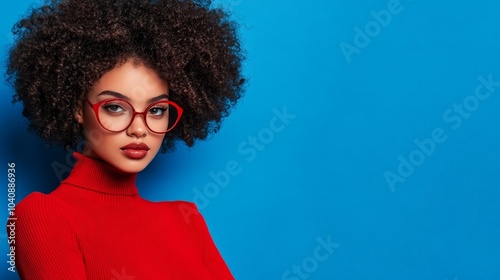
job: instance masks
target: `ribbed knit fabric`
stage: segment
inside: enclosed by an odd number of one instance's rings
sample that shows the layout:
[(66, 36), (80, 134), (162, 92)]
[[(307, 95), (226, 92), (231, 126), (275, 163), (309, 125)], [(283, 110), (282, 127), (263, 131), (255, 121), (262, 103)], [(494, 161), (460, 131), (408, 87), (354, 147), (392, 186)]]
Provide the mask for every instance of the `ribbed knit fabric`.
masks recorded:
[(16, 266), (21, 279), (52, 280), (78, 279), (99, 280), (139, 280), (174, 279), (179, 280), (234, 279), (214, 243), (203, 218), (193, 203), (180, 201), (168, 202), (150, 202), (140, 197), (135, 184), (136, 174), (122, 173), (104, 161), (88, 157), (78, 153), (73, 153), (77, 161), (69, 176), (61, 185), (48, 195), (37, 192), (31, 193), (16, 206)]

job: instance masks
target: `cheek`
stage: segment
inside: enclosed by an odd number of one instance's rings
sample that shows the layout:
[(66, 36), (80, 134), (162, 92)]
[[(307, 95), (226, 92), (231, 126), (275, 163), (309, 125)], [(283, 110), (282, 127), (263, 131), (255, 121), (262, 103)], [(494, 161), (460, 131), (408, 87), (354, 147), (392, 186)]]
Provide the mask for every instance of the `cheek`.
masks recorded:
[(95, 117), (87, 112), (88, 113), (84, 115), (83, 124), (83, 129), (85, 137), (86, 142), (91, 145), (94, 146), (102, 145), (106, 142), (105, 139), (110, 136), (105, 133), (107, 132), (102, 129), (102, 128)]
[(161, 147), (161, 145), (163, 141), (164, 137), (163, 135), (159, 136), (155, 135), (154, 136), (152, 135), (153, 140), (152, 138), (152, 145), (154, 142), (156, 153)]

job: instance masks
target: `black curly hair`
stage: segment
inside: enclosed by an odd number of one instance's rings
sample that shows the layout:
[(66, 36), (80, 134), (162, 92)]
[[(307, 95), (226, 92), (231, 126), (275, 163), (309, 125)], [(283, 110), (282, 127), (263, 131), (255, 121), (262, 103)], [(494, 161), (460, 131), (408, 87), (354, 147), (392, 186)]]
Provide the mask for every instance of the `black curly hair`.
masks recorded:
[(211, 133), (219, 129), (222, 118), (227, 116), (230, 109), (242, 95), (245, 81), (241, 74), (242, 62), (244, 58), (239, 42), (236, 23), (229, 19), (229, 15), (220, 8), (211, 8), (211, 1), (177, 0), (53, 0), (38, 8), (33, 9), (13, 27), (13, 32), (18, 38), (10, 51), (7, 63), (7, 79), (15, 89), (14, 102), (23, 102), (23, 114), (30, 122), (29, 129), (50, 144), (58, 144), (68, 148), (75, 148), (84, 135), (74, 116), (93, 85), (102, 75), (131, 58), (155, 70), (161, 78), (169, 82), (170, 97), (183, 108), (185, 113), (176, 128), (165, 135), (162, 145), (162, 153), (174, 147), (175, 140), (181, 140), (191, 147), (197, 139), (205, 139)]

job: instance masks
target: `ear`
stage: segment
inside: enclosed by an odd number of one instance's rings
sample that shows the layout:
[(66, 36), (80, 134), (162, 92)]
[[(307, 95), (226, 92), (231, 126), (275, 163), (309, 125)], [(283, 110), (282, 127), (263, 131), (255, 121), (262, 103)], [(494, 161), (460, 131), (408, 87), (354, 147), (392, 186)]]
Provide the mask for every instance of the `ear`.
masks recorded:
[(83, 124), (83, 114), (81, 106), (75, 114), (75, 118), (78, 122), (79, 124)]

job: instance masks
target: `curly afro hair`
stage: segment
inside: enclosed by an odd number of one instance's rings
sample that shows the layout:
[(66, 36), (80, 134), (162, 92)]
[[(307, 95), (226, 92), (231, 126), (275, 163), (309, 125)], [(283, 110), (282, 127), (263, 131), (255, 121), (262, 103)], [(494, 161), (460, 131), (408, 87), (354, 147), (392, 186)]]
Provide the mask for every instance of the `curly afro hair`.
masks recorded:
[(29, 129), (50, 144), (58, 144), (68, 148), (75, 148), (83, 136), (81, 127), (74, 117), (86, 95), (103, 74), (131, 58), (157, 71), (158, 75), (169, 83), (170, 97), (183, 108), (185, 113), (176, 128), (165, 135), (161, 149), (163, 153), (173, 147), (176, 140), (181, 140), (191, 147), (197, 139), (203, 139), (220, 128), (221, 119), (228, 115), (230, 109), (242, 95), (245, 80), (241, 73), (243, 55), (240, 47), (235, 24), (223, 10), (210, 7), (210, 1), (175, 0), (55, 0), (47, 2), (44, 6), (34, 9), (14, 26), (13, 31), (17, 39), (10, 52), (7, 64), (7, 78), (15, 89), (14, 102), (23, 102), (23, 114), (30, 122)]

